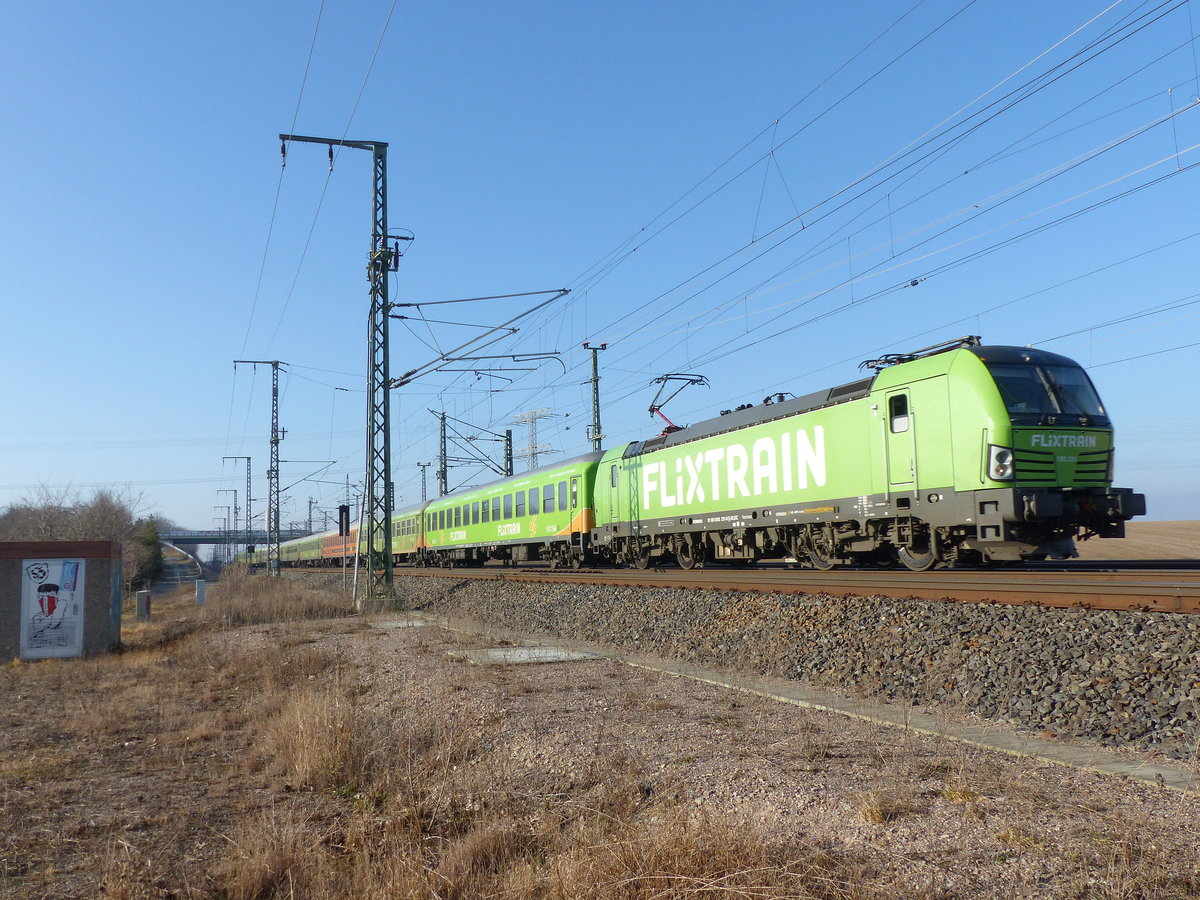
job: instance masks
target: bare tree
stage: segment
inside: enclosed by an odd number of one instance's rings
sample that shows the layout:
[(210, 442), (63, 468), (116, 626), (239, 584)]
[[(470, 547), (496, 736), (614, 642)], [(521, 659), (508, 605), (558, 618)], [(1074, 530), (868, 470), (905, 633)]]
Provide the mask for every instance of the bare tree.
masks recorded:
[(145, 497), (126, 490), (97, 489), (88, 500), (82, 499), (69, 488), (55, 490), (42, 485), (32, 497), (23, 498), (0, 512), (0, 541), (107, 540), (119, 542), (122, 549), (122, 569), (127, 588), (131, 589), (147, 583), (161, 571), (162, 559), (156, 519), (145, 515)]

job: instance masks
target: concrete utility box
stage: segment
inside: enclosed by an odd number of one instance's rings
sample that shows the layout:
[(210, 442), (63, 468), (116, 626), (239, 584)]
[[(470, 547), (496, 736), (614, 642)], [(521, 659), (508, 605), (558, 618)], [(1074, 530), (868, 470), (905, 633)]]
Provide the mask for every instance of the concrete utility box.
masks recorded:
[(0, 660), (15, 658), (26, 660), (72, 657), (114, 650), (120, 644), (121, 587), (121, 549), (119, 543), (106, 541), (48, 542), (0, 542)]

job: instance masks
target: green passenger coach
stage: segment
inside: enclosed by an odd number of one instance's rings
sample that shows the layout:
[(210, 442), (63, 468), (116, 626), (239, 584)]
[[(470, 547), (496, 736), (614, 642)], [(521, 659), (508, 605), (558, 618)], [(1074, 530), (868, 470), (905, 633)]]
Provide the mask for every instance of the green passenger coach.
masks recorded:
[(422, 561), (437, 565), (480, 564), (490, 559), (511, 562), (539, 559), (579, 568), (588, 554), (588, 537), (593, 524), (592, 493), (599, 453), (590, 453), (429, 502), (424, 511), (425, 542)]

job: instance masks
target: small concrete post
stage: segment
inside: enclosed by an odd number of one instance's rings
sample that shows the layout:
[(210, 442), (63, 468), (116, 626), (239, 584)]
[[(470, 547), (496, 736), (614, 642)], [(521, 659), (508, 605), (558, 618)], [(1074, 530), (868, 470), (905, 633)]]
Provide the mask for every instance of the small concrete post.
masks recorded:
[(206, 582), (202, 579), (197, 579), (195, 583), (196, 591), (196, 606), (204, 606), (206, 597)]
[(146, 622), (150, 620), (151, 610), (151, 595), (149, 590), (144, 590), (136, 592), (136, 613), (137, 621), (142, 622)]

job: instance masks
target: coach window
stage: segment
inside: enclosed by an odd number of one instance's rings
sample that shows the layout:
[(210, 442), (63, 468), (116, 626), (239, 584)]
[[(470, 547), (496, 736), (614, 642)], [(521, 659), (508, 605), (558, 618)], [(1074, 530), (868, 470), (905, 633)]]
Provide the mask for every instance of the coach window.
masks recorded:
[(515, 518), (522, 518), (525, 514), (525, 501), (526, 495), (523, 490), (515, 493)]
[(889, 410), (890, 432), (895, 433), (902, 433), (909, 430), (909, 411), (907, 395), (900, 394), (891, 397), (888, 402)]
[(454, 520), (453, 527), (457, 528), (462, 526), (462, 507), (457, 505), (454, 509)]
[(482, 523), (486, 524), (490, 522), (491, 518), (490, 513), (490, 503), (486, 500), (482, 501), (481, 519)]
[(561, 511), (568, 509), (567, 500), (567, 481), (560, 481), (558, 484), (558, 509)]
[(506, 494), (503, 498), (503, 515), (505, 520), (509, 520), (513, 518), (513, 494)]
[(539, 498), (540, 496), (539, 489), (535, 487), (528, 490), (528, 513), (532, 516), (537, 514), (540, 503)]
[(543, 513), (550, 513), (554, 512), (554, 487), (551, 483), (544, 486), (542, 491), (543, 499), (542, 509)]
[(492, 515), (493, 521), (500, 521), (500, 497), (496, 497), (491, 499)]
[(463, 526), (465, 527), (471, 525), (471, 511), (470, 504), (462, 504), (462, 510)]
[(471, 519), (471, 524), (479, 524), (480, 520), (480, 506), (479, 502), (472, 502)]

